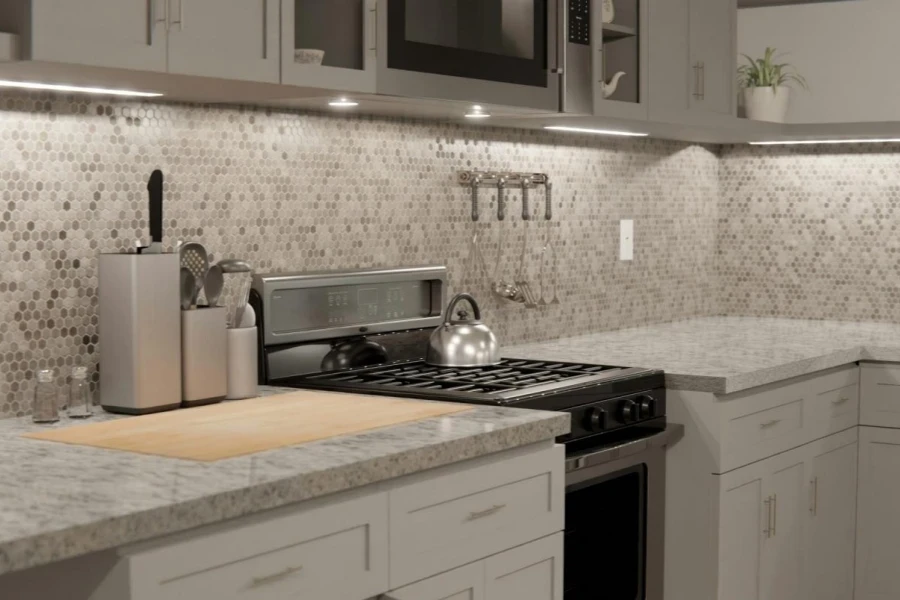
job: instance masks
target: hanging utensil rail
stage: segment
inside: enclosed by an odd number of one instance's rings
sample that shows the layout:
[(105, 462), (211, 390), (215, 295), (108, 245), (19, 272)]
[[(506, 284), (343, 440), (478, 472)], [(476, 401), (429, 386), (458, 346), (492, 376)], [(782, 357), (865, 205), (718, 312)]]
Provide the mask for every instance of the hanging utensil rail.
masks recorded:
[(522, 189), (522, 220), (527, 220), (531, 219), (528, 204), (528, 190), (541, 185), (545, 186), (545, 220), (552, 220), (552, 188), (548, 175), (541, 173), (529, 173), (482, 171), (474, 171), (459, 171), (458, 176), (459, 184), (471, 188), (471, 217), (473, 221), (479, 221), (479, 189), (483, 187), (495, 188), (497, 192), (497, 220), (504, 220), (506, 216), (507, 189)]

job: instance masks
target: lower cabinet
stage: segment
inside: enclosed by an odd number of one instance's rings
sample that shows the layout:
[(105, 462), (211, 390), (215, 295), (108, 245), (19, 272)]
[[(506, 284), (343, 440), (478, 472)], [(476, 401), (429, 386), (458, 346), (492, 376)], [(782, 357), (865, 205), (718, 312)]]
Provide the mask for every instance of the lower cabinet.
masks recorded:
[(900, 430), (877, 427), (860, 427), (858, 519), (856, 558), (856, 600), (893, 600), (900, 597), (900, 521), (897, 514), (900, 503)]
[(453, 570), (404, 587), (383, 596), (383, 600), (563, 600), (563, 533), (558, 533)]
[(819, 600), (853, 600), (857, 464), (857, 430), (854, 428), (719, 476), (718, 553), (718, 599), (723, 600), (796, 600), (804, 598)]

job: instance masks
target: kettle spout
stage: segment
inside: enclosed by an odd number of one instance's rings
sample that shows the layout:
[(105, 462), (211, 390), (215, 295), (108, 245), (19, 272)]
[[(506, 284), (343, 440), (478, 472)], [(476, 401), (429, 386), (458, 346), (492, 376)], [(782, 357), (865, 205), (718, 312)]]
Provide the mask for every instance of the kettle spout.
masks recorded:
[(625, 76), (626, 72), (619, 71), (615, 74), (610, 81), (605, 83), (601, 83), (602, 94), (604, 98), (608, 98), (613, 95), (616, 91), (621, 78)]

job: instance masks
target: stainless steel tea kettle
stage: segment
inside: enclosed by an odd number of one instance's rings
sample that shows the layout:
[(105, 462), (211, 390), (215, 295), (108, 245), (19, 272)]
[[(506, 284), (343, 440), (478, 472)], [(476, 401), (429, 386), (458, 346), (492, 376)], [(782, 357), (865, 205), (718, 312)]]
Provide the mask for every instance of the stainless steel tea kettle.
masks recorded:
[[(495, 365), (501, 361), (499, 342), (491, 330), (481, 322), (481, 314), (480, 309), (474, 297), (467, 293), (459, 293), (451, 300), (446, 311), (444, 323), (432, 332), (426, 354), (426, 361), (429, 365), (452, 367), (473, 367)], [(468, 318), (468, 313), (462, 309), (457, 315), (458, 319), (452, 318), (456, 305), (464, 300), (470, 304), (474, 313), (474, 319)]]

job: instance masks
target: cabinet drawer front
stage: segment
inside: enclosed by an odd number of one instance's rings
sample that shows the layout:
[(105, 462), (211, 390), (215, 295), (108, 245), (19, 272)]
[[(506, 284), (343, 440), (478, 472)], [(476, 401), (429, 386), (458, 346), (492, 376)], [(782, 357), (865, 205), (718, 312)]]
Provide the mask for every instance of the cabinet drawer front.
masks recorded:
[(484, 600), (485, 568), (483, 560), (473, 563), (427, 579), (388, 593), (381, 600)]
[(727, 439), (731, 445), (744, 449), (751, 448), (787, 436), (795, 435), (803, 426), (803, 402), (800, 398), (786, 404), (733, 419), (728, 424)]
[(883, 427), (900, 428), (900, 365), (883, 365), (865, 364), (861, 366), (862, 378), (862, 383), (860, 417), (860, 424)]
[(387, 590), (387, 493), (376, 493), (309, 509), (228, 530), (195, 537), (128, 556), (135, 599), (201, 598), (275, 600), (291, 597), (308, 597), (320, 600), (346, 600), (372, 596)]
[(439, 473), (415, 476), (409, 483), (390, 491), (391, 587), (396, 588), (445, 570), (477, 560), (511, 547), (563, 530), (564, 463), (563, 448), (542, 446), (538, 449), (529, 449), (524, 453), (516, 453), (509, 458), (489, 461), (472, 461), (443, 469)]
[(817, 394), (812, 400), (812, 412), (815, 419), (823, 422), (827, 429), (827, 433), (836, 432), (858, 424), (860, 394), (858, 384), (849, 386)]

